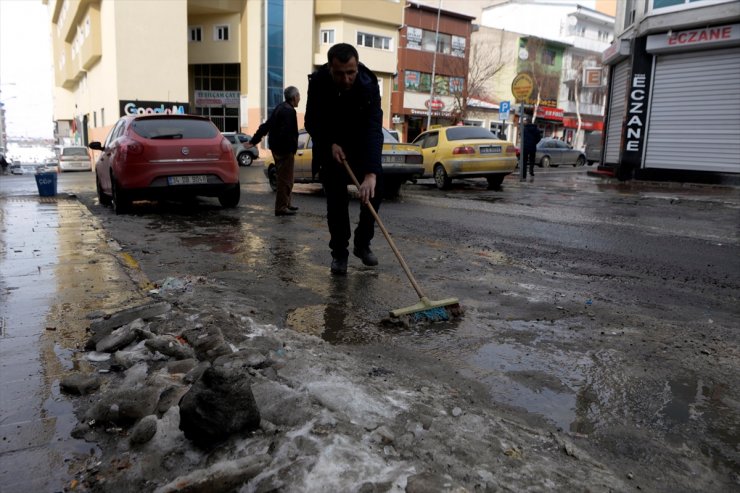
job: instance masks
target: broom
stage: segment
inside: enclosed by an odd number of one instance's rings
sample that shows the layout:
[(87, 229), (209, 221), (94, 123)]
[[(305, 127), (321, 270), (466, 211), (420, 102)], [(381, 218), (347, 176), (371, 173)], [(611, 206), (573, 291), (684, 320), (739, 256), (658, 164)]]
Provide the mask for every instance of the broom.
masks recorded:
[[(462, 309), (457, 298), (450, 298), (439, 300), (431, 300), (424, 294), (400, 252), (379, 217), (374, 207), (368, 201), (367, 206), (416, 292), (419, 297), (419, 302), (410, 306), (389, 311), (390, 316), (396, 318), (408, 316), (411, 322), (430, 321), (444, 321), (462, 314)], [(353, 183), (359, 191), (360, 185), (346, 159), (341, 160)]]

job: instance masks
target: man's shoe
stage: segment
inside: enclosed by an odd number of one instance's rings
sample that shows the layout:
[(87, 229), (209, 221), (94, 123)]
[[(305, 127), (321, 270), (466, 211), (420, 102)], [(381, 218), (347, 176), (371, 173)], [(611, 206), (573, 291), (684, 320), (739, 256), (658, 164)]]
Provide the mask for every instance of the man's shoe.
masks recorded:
[(275, 211), (275, 216), (292, 216), (296, 215), (296, 212), (292, 210), (287, 209), (285, 210)]
[(292, 211), (296, 211), (300, 208), (296, 206), (288, 206), (288, 209)]
[(378, 266), (378, 260), (374, 253), (367, 247), (362, 249), (355, 247), (353, 251), (354, 255), (362, 260), (363, 264), (367, 266)]
[(331, 273), (335, 275), (346, 275), (347, 271), (347, 258), (333, 258), (331, 265)]
[(534, 175), (530, 176), (529, 181), (530, 183), (534, 181), (534, 176), (532, 176)]

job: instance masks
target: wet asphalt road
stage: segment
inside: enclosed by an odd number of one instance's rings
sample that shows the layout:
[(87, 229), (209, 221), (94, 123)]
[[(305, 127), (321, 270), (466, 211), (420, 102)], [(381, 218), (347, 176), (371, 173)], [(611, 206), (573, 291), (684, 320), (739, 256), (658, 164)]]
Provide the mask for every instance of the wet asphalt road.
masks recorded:
[[(347, 278), (329, 277), (324, 201), (317, 186), (296, 185), (294, 203), (300, 207), (299, 216), (275, 218), (272, 214), (273, 197), (258, 165), (242, 170), (242, 202), (236, 210), (222, 210), (213, 198), (191, 203), (140, 203), (129, 216), (117, 216), (96, 201), (91, 173), (61, 174), (59, 193), (74, 192), (113, 238), (139, 263), (144, 274), (154, 282), (186, 276), (205, 276), (223, 282), (223, 290), (212, 298), (240, 297), (253, 306), (258, 320), (312, 333), (353, 350), (402, 348), (404, 355), (416, 353), (439, 361), (439, 372), (419, 369), (419, 378), (445, 378), (445, 372), (469, 378), (480, 387), (480, 398), (543, 429), (558, 428), (589, 439), (590, 451), (614, 467), (652, 477), (657, 485), (679, 485), (678, 489), (725, 488), (738, 483), (740, 422), (738, 319), (740, 315), (740, 192), (737, 188), (645, 183), (620, 183), (586, 175), (585, 169), (544, 170), (529, 184), (508, 176), (502, 191), (487, 191), (483, 180), (456, 181), (450, 191), (437, 191), (430, 181), (405, 186), (400, 200), (384, 202), (380, 214), (417, 278), (431, 298), (459, 297), (467, 313), (463, 319), (431, 326), (400, 328), (380, 323), (387, 310), (413, 304), (417, 298), (378, 231), (373, 247), (382, 265), (372, 270), (352, 257)], [(25, 175), (3, 183), (2, 193), (33, 193)]]

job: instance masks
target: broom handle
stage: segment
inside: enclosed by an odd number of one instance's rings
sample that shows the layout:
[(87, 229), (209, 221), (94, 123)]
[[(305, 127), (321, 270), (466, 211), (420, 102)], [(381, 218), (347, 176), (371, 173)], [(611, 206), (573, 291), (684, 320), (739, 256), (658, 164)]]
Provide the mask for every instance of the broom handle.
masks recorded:
[[(413, 287), (420, 298), (426, 298), (421, 289), (421, 288), (416, 281), (411, 271), (382, 222), (373, 205), (368, 200), (367, 206), (386, 239)], [(358, 191), (360, 190), (360, 185), (356, 177), (346, 159), (342, 159), (342, 162)]]

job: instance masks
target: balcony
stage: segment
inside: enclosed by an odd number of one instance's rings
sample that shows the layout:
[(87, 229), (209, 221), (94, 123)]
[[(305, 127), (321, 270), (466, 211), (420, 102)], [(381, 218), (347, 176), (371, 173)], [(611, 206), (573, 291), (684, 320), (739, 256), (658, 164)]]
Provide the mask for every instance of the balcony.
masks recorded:
[(315, 15), (317, 19), (328, 16), (360, 19), (363, 20), (381, 24), (388, 24), (399, 26), (403, 25), (403, 19), (405, 2), (393, 0), (384, 0), (369, 2), (361, 2), (353, 0), (315, 0)]

